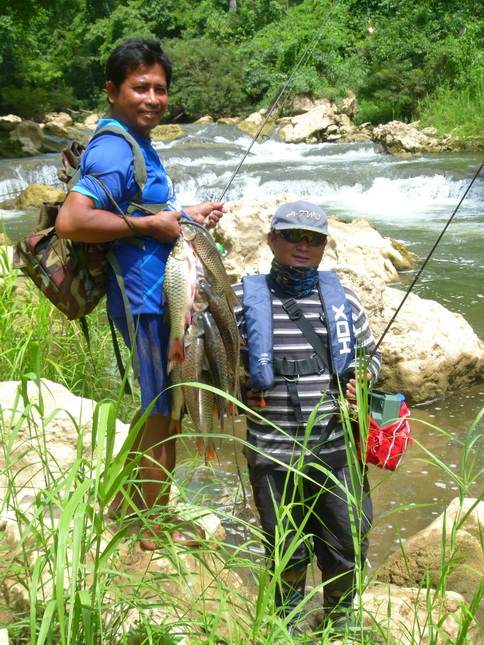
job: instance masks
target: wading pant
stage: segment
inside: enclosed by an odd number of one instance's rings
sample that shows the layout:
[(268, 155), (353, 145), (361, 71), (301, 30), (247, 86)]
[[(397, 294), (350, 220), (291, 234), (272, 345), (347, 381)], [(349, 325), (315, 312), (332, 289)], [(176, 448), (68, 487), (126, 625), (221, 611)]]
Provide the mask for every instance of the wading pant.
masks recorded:
[[(324, 606), (328, 612), (335, 608), (342, 610), (351, 608), (354, 596), (354, 580), (355, 568), (363, 565), (366, 559), (369, 545), (368, 534), (372, 521), (372, 506), (366, 474), (353, 491), (348, 466), (331, 471), (333, 478), (317, 470), (308, 469), (304, 472), (310, 479), (285, 471), (262, 467), (249, 467), (249, 475), (265, 538), (266, 553), (276, 567), (285, 555), (289, 556), (281, 582), (280, 592), (275, 602), (289, 610), (298, 604), (304, 593), (304, 575), (313, 553), (321, 570), (324, 587)], [(358, 503), (352, 503), (349, 498), (354, 497)]]

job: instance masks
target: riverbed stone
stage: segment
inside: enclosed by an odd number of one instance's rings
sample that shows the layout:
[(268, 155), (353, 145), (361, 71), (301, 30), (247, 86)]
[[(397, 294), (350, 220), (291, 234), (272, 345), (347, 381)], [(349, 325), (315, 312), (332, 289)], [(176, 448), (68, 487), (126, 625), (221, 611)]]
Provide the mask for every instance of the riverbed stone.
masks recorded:
[(16, 127), (22, 120), (21, 118), (15, 115), (10, 114), (8, 115), (0, 116), (0, 132), (9, 132), (16, 128)]
[[(39, 124), (33, 121), (25, 120), (18, 121), (14, 119), (4, 121), (4, 128), (0, 130), (0, 157), (8, 158), (36, 156), (42, 152), (42, 144), (44, 136), (41, 128)], [(13, 123), (14, 127), (10, 127)]]
[(102, 113), (91, 113), (86, 116), (83, 121), (78, 124), (80, 128), (81, 127), (88, 130), (94, 130), (97, 126), (99, 119), (106, 115)]
[(279, 130), (278, 135), (283, 141), (287, 143), (316, 142), (325, 140), (328, 128), (334, 124), (335, 113), (337, 108), (333, 103), (326, 101), (306, 113), (294, 116), (288, 124)]
[(400, 155), (409, 155), (420, 154), (430, 152), (436, 152), (447, 151), (452, 149), (451, 135), (439, 137), (426, 131), (420, 130), (416, 127), (419, 123), (407, 124), (397, 121), (392, 121), (378, 126), (373, 129), (372, 138), (375, 143), (381, 144), (388, 153)]
[(196, 124), (210, 124), (214, 123), (214, 119), (213, 118), (211, 115), (205, 115), (201, 117), (194, 122)]
[(185, 135), (186, 131), (183, 127), (177, 124), (170, 124), (168, 125), (158, 125), (151, 131), (150, 136), (153, 141), (170, 141), (181, 137)]
[(443, 513), (426, 528), (407, 539), (398, 551), (391, 555), (387, 561), (378, 569), (374, 580), (404, 587), (409, 586), (414, 587), (429, 586), (435, 589), (443, 585), (448, 590), (461, 595), (469, 605), (478, 593), (484, 577), (484, 554), (483, 550), (484, 528), (484, 502), (474, 498), (459, 499), (455, 498)]
[(31, 184), (23, 190), (18, 196), (11, 200), (8, 200), (0, 204), (0, 208), (24, 210), (30, 208), (40, 208), (43, 202), (63, 202), (67, 194), (64, 190), (40, 184)]
[(267, 116), (267, 110), (261, 109), (260, 111), (253, 113), (246, 118), (237, 122), (236, 127), (254, 137), (258, 132), (260, 136), (269, 135), (274, 130), (275, 124), (275, 120), (271, 118), (264, 125), (261, 131), (259, 132)]
[[(466, 600), (461, 594), (448, 590), (438, 593), (434, 590), (414, 587), (402, 587), (392, 584), (370, 583), (362, 594), (361, 599), (355, 601), (354, 608), (357, 612), (359, 603), (363, 608), (363, 627), (370, 630), (380, 640), (376, 642), (407, 645), (446, 645), (457, 642), (460, 627), (465, 617)], [(306, 620), (311, 629), (317, 630), (324, 618), (324, 591), (316, 591), (305, 605)], [(476, 622), (472, 621), (468, 631), (468, 642), (477, 644), (479, 640), (479, 628)], [(429, 605), (432, 624), (441, 626), (437, 633), (429, 627)], [(345, 640), (331, 639), (333, 645), (347, 645)], [(309, 594), (314, 588), (308, 585), (305, 592)]]
[(45, 125), (56, 124), (65, 128), (72, 126), (73, 122), (72, 117), (68, 113), (64, 112), (50, 112), (45, 115), (44, 120)]

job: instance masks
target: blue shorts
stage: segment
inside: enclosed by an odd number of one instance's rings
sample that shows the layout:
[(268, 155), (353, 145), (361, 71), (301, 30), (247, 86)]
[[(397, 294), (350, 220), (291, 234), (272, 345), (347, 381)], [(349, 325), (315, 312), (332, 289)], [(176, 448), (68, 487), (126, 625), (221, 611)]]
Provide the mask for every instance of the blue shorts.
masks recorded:
[[(137, 338), (136, 336), (140, 370), (139, 382), (141, 393), (141, 409), (143, 413), (157, 396), (158, 397), (150, 414), (156, 413), (165, 416), (171, 415), (171, 393), (165, 389), (169, 386), (169, 378), (167, 372), (167, 352), (169, 340), (169, 326), (164, 322), (163, 315), (155, 314), (141, 314), (135, 317), (135, 327), (137, 324)], [(116, 327), (121, 334), (127, 346), (131, 349), (131, 345), (126, 317), (120, 317), (112, 320)]]

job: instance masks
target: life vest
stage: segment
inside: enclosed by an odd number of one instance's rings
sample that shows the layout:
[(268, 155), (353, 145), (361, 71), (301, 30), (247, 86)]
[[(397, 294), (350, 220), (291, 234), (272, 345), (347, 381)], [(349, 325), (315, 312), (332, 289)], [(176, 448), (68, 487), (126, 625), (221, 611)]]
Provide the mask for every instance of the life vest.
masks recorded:
[[(269, 389), (274, 385), (273, 336), (272, 298), (265, 274), (247, 276), (242, 279), (244, 291), (243, 304), (247, 330), (248, 342), (249, 363), (252, 391), (261, 391)], [(340, 281), (334, 271), (319, 271), (319, 292), (328, 334), (328, 352), (331, 374), (342, 375), (354, 358), (355, 342), (352, 320), (352, 310)], [(316, 367), (313, 373), (317, 372)]]

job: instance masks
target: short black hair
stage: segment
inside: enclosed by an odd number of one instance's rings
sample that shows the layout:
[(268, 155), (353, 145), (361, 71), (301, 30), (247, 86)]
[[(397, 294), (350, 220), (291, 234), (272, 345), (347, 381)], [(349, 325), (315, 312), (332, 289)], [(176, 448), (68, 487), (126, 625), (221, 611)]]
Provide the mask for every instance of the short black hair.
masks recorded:
[(168, 89), (170, 85), (172, 70), (172, 64), (167, 54), (163, 51), (160, 40), (155, 39), (129, 38), (121, 43), (113, 50), (108, 59), (106, 66), (106, 80), (113, 83), (118, 92), (122, 84), (130, 72), (143, 65), (150, 66), (158, 63), (164, 68)]

